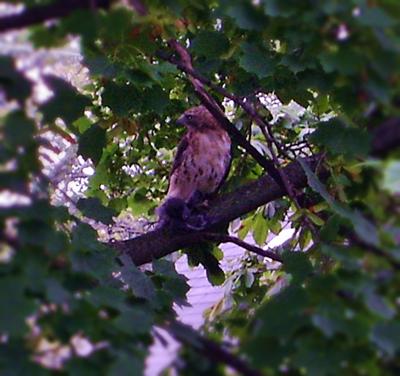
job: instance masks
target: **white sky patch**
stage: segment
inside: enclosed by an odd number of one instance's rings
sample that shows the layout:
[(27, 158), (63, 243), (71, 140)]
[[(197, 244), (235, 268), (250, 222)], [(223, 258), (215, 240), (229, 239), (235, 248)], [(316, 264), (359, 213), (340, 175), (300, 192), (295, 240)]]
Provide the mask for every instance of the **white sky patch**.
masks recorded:
[(295, 231), (296, 230), (291, 228), (289, 229), (285, 229), (283, 230), (268, 243), (268, 247), (273, 248), (280, 246), (292, 237)]

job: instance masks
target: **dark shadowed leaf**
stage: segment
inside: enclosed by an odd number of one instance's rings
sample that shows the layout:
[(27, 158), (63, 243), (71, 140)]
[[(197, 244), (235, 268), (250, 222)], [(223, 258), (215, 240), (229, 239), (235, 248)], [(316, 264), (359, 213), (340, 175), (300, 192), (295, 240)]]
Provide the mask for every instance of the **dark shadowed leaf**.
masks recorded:
[(13, 59), (10, 57), (1, 56), (0, 59), (0, 88), (3, 89), (8, 99), (15, 99), (21, 103), (31, 95), (31, 89), (32, 84), (22, 73), (18, 72), (15, 67)]
[(107, 224), (113, 224), (113, 216), (117, 215), (113, 210), (102, 205), (101, 201), (97, 198), (81, 198), (77, 203), (77, 207), (85, 216), (96, 220), (97, 221)]
[(47, 102), (40, 107), (40, 109), (43, 114), (43, 119), (45, 123), (53, 123), (57, 118), (61, 118), (65, 121), (67, 126), (70, 127), (73, 121), (82, 116), (85, 108), (91, 104), (91, 100), (87, 97), (79, 93), (76, 88), (75, 88), (64, 80), (54, 76), (46, 76), (45, 81), (54, 94)]
[(399, 342), (400, 334), (400, 321), (391, 321), (377, 324), (373, 329), (371, 335), (371, 339), (383, 352), (392, 357), (400, 350), (400, 340)]
[(78, 153), (87, 159), (90, 158), (96, 165), (100, 160), (103, 152), (103, 148), (107, 145), (106, 138), (106, 130), (102, 128), (98, 125), (94, 124), (81, 135), (79, 139)]
[(302, 252), (296, 252), (291, 251), (283, 253), (282, 258), (283, 256), (284, 269), (293, 276), (294, 279), (299, 282), (303, 281), (304, 279), (312, 273), (313, 269), (311, 262), (309, 260), (309, 256)]
[(254, 74), (258, 76), (258, 78), (263, 78), (269, 76), (272, 72), (273, 67), (271, 59), (267, 52), (263, 50), (259, 47), (255, 45), (246, 42), (242, 44), (241, 48), (242, 52), (242, 55), (239, 60), (240, 66), (248, 72)]
[(130, 112), (135, 110), (137, 111), (141, 109), (142, 107), (143, 98), (136, 88), (132, 85), (129, 85), (125, 83), (121, 84), (118, 84), (112, 81), (111, 81), (105, 85), (103, 94), (102, 95), (103, 104), (107, 106), (112, 110), (115, 115), (122, 116), (128, 116)]
[(196, 55), (205, 56), (209, 58), (218, 57), (227, 52), (229, 45), (229, 41), (223, 33), (215, 31), (204, 31), (200, 32), (192, 42), (192, 47)]
[(145, 273), (141, 271), (134, 265), (132, 261), (128, 255), (123, 255), (119, 257), (119, 258), (123, 264), (121, 268), (121, 273), (123, 280), (129, 287), (132, 291), (135, 296), (146, 299), (150, 301), (154, 300), (156, 296), (155, 291), (155, 287), (153, 283), (149, 277)]
[(311, 141), (319, 145), (326, 147), (332, 154), (343, 154), (350, 157), (357, 156), (364, 156), (368, 153), (370, 146), (370, 136), (363, 130), (355, 128), (346, 127), (344, 123), (336, 118), (323, 123), (320, 123), (318, 128), (310, 137)]
[(0, 310), (0, 332), (7, 334), (13, 337), (24, 334), (29, 330), (26, 321), (28, 316), (32, 315), (36, 306), (33, 300), (25, 295), (24, 291), (25, 287), (23, 282), (20, 278), (12, 277), (3, 277), (0, 281), (0, 299), (2, 303), (2, 307)]
[(35, 131), (35, 127), (34, 122), (30, 119), (28, 119), (22, 111), (16, 111), (9, 114), (5, 120), (4, 129), (4, 140), (10, 147), (15, 148), (18, 146), (25, 146), (33, 143), (33, 135)]

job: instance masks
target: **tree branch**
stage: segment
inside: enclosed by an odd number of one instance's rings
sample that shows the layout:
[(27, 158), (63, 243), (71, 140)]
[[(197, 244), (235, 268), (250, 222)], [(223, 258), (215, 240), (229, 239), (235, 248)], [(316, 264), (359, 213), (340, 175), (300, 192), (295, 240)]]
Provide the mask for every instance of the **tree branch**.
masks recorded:
[(275, 261), (282, 262), (282, 258), (276, 253), (270, 250), (265, 250), (259, 247), (249, 244), (238, 238), (224, 234), (218, 233), (204, 233), (205, 238), (215, 242), (228, 243), (233, 243), (247, 250), (263, 257), (267, 257)]
[[(109, 242), (110, 246), (122, 253), (129, 254), (135, 264), (140, 265), (150, 262), (154, 259), (159, 259), (180, 249), (197, 244), (205, 240), (204, 234), (208, 232), (216, 232), (216, 228), (220, 225), (225, 225), (231, 221), (252, 211), (263, 205), (282, 197), (286, 194), (286, 190), (276, 183), (271, 177), (266, 175), (254, 181), (239, 188), (233, 192), (217, 197), (207, 213), (210, 218), (217, 218), (217, 221), (203, 232), (189, 231), (177, 233), (164, 228), (155, 230), (129, 240)], [(394, 118), (388, 120), (374, 130), (373, 135), (371, 155), (383, 155), (390, 151), (400, 147), (399, 119)], [(282, 170), (290, 181), (294, 189), (301, 189), (307, 187), (307, 179), (303, 170), (298, 162), (292, 162)], [(320, 165), (320, 154), (306, 160), (310, 168), (314, 171), (318, 168), (320, 170), (318, 176), (323, 182), (329, 175)]]
[[(206, 215), (212, 218), (216, 218), (215, 222), (203, 231), (195, 231), (173, 232), (167, 228), (157, 229), (132, 239), (121, 241), (115, 241), (108, 244), (119, 251), (119, 252), (129, 254), (135, 264), (140, 265), (150, 262), (154, 259), (158, 259), (167, 255), (177, 250), (203, 242), (205, 239), (205, 233), (211, 232), (215, 232), (219, 225), (224, 225), (241, 216), (256, 209), (260, 206), (282, 197), (286, 194), (286, 190), (276, 183), (271, 177), (266, 175), (252, 182), (241, 187), (235, 191), (218, 197), (213, 203)], [(294, 188), (300, 189), (307, 186), (307, 179), (303, 170), (298, 162), (294, 162), (282, 169), (292, 183)], [(307, 162), (311, 169), (315, 170), (319, 162), (318, 156), (307, 159)], [(321, 179), (326, 177), (326, 171), (322, 171), (319, 175)]]
[(219, 344), (198, 334), (195, 330), (188, 326), (173, 320), (166, 327), (167, 331), (178, 341), (185, 345), (190, 346), (201, 353), (204, 356), (213, 362), (225, 364), (244, 376), (262, 376), (261, 372), (253, 368), (246, 362), (237, 355), (231, 353), (225, 349)]
[(0, 18), (0, 32), (23, 28), (50, 20), (61, 18), (67, 16), (74, 11), (78, 9), (92, 9), (94, 4), (94, 8), (108, 8), (110, 4), (110, 0), (67, 0), (69, 1), (60, 0), (59, 2), (29, 8), (18, 14), (11, 15)]

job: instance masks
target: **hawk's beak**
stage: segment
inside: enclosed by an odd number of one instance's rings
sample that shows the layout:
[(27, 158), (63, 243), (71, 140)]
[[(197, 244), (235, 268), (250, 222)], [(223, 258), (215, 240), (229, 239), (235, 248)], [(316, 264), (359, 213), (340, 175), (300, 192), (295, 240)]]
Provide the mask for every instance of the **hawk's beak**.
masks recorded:
[(176, 124), (180, 125), (181, 126), (185, 126), (189, 125), (187, 123), (187, 119), (185, 115), (183, 115), (177, 119)]

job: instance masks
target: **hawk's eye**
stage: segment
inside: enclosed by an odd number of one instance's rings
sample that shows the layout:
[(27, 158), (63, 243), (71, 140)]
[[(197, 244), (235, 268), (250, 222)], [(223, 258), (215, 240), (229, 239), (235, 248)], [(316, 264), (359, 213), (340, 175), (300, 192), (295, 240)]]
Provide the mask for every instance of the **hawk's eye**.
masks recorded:
[(186, 116), (187, 120), (192, 121), (194, 117), (192, 117), (194, 116), (189, 114), (187, 115)]

